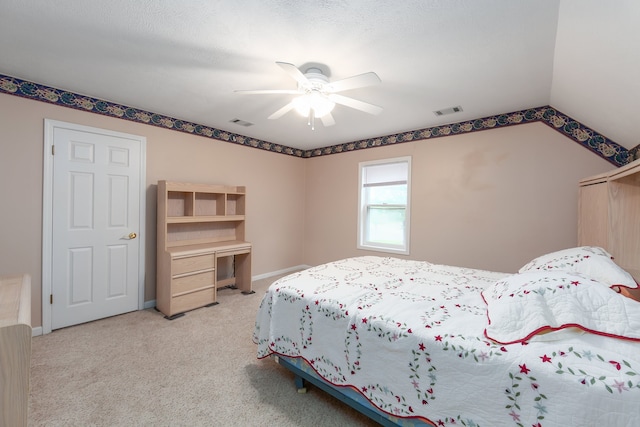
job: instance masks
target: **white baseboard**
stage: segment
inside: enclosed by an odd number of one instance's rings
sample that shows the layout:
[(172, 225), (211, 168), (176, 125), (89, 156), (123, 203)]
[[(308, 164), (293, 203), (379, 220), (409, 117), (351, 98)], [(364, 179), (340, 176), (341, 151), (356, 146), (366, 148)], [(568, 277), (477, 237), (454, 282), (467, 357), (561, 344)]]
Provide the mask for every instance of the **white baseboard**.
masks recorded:
[(155, 299), (153, 300), (145, 301), (143, 307), (145, 308), (143, 309), (155, 308), (156, 306), (156, 301)]
[(272, 272), (266, 273), (260, 275), (252, 276), (252, 281), (260, 280), (262, 279), (288, 273), (305, 269), (312, 267), (308, 265), (300, 265), (292, 267)]
[[(252, 281), (260, 280), (263, 279), (288, 273), (292, 272), (306, 269), (312, 267), (308, 265), (299, 265), (297, 266), (291, 267), (284, 269), (276, 271), (265, 273), (260, 275), (252, 276)], [(154, 308), (156, 305), (156, 300), (144, 301), (144, 309)]]
[(43, 334), (41, 325), (37, 327), (32, 328), (32, 337), (37, 336), (39, 336)]

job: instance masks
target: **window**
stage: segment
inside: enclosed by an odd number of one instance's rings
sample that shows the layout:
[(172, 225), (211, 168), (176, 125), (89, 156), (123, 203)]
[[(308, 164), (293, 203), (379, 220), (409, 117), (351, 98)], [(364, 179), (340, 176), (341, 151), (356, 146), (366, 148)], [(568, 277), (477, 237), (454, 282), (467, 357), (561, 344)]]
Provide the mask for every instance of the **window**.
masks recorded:
[(409, 229), (410, 169), (411, 157), (398, 158), (367, 162), (360, 162), (359, 167), (360, 176), (359, 185), (358, 248), (386, 252), (409, 254)]

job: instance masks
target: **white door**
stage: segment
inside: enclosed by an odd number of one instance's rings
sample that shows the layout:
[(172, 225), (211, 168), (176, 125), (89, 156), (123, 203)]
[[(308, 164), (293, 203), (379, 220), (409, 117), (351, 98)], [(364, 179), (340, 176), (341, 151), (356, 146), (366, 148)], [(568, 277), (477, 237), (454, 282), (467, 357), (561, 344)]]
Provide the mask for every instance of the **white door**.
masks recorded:
[[(144, 265), (142, 257), (143, 243), (140, 235), (143, 230), (144, 191), (142, 170), (144, 151), (144, 138), (58, 122), (47, 121), (47, 134), (52, 141), (51, 160), (51, 213), (50, 294), (47, 302), (43, 273), (43, 304), (50, 303), (50, 329), (56, 329), (136, 310), (143, 307), (140, 300)], [(43, 309), (43, 329), (48, 330), (44, 326), (45, 314)]]

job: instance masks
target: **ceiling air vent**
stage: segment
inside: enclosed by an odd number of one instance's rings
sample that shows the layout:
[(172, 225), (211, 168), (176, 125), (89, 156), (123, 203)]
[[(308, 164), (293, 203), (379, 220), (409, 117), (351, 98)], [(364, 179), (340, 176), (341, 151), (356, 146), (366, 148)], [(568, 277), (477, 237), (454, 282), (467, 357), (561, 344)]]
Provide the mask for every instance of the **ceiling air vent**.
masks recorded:
[(254, 124), (240, 119), (235, 118), (235, 119), (230, 120), (230, 122), (244, 127), (248, 127), (253, 125)]
[(463, 110), (461, 106), (454, 106), (456, 107), (452, 107), (435, 111), (434, 112), (435, 116), (440, 116), (447, 115), (455, 113), (462, 112)]

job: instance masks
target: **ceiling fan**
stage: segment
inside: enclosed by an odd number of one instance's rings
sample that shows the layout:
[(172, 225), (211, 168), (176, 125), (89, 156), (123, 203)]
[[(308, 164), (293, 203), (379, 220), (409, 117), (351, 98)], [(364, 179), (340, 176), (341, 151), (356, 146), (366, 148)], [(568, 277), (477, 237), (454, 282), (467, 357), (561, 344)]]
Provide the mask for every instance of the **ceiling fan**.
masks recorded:
[(372, 71), (333, 82), (317, 67), (310, 67), (304, 73), (293, 64), (282, 62), (275, 62), (298, 83), (297, 90), (236, 90), (235, 92), (243, 94), (285, 94), (298, 95), (287, 104), (269, 116), (268, 119), (278, 119), (288, 112), (294, 109), (304, 116), (308, 118), (308, 125), (315, 130), (315, 119), (319, 118), (325, 127), (334, 125), (335, 121), (331, 113), (336, 104), (339, 104), (374, 115), (378, 114), (384, 109), (375, 105), (338, 94), (340, 92), (381, 83), (380, 78)]

